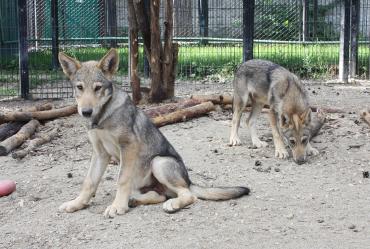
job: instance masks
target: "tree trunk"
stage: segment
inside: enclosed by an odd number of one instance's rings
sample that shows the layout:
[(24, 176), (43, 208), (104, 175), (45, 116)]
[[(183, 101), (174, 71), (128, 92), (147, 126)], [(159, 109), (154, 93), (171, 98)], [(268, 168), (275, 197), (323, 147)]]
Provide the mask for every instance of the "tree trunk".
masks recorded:
[(172, 42), (173, 38), (173, 1), (171, 0), (165, 0), (165, 19), (164, 24), (165, 28), (164, 35), (163, 61), (163, 81), (164, 91), (166, 92), (167, 98), (172, 98), (175, 92), (169, 91), (175, 88), (170, 85), (174, 84), (174, 79), (172, 76), (174, 68), (173, 67), (174, 62), (173, 59), (173, 46)]
[(205, 102), (198, 105), (187, 108), (173, 112), (163, 116), (159, 116), (152, 119), (152, 122), (158, 127), (178, 122), (182, 122), (187, 120), (191, 118), (197, 117), (214, 110), (216, 108), (215, 107), (212, 102)]
[(143, 39), (145, 53), (150, 65), (151, 87), (149, 94), (149, 102), (160, 102), (165, 99), (173, 97), (174, 93), (175, 72), (178, 55), (178, 45), (172, 43), (173, 37), (173, 0), (165, 0), (165, 23), (164, 45), (162, 48), (159, 18), (161, 0), (151, 0), (149, 15), (145, 5), (144, 0), (128, 0), (128, 5), (132, 5), (134, 10), (129, 10), (129, 12), (135, 12), (135, 14), (130, 16), (135, 16), (137, 28), (141, 32)]
[(140, 79), (138, 75), (138, 56), (139, 52), (138, 35), (138, 29), (137, 18), (136, 18), (134, 6), (132, 0), (128, 0), (128, 14), (130, 38), (130, 53), (129, 51), (130, 59), (130, 67), (129, 65), (130, 73), (130, 86), (131, 84), (133, 103), (138, 104), (139, 103), (141, 99), (140, 84)]
[(162, 71), (162, 59), (161, 57), (162, 53), (162, 49), (160, 37), (159, 18), (160, 0), (151, 0), (150, 11), (151, 15), (150, 16), (151, 38), (151, 51), (150, 58), (149, 63), (150, 61), (151, 77), (151, 90), (149, 94), (150, 100), (152, 102), (161, 102), (166, 96), (163, 88)]
[(145, 53), (149, 61), (150, 57), (150, 53), (151, 49), (150, 50), (151, 42), (151, 36), (149, 18), (149, 14), (145, 7), (144, 2), (144, 0), (127, 0), (133, 2), (134, 7), (135, 11), (136, 14), (135, 14), (138, 26), (139, 29), (143, 38), (144, 47)]
[(7, 139), (0, 143), (0, 156), (5, 156), (11, 151), (21, 145), (22, 143), (33, 135), (39, 125), (39, 121), (33, 119), (23, 126), (14, 136), (10, 137)]

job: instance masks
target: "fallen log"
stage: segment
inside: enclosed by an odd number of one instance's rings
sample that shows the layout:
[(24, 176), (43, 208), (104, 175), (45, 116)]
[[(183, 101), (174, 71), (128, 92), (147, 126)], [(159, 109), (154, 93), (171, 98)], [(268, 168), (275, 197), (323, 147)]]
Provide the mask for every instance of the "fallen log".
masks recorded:
[(152, 122), (158, 127), (174, 123), (181, 122), (185, 121), (189, 119), (203, 115), (211, 111), (215, 110), (215, 105), (211, 102), (205, 102), (200, 104), (170, 113), (165, 115), (152, 118)]
[(176, 103), (171, 103), (164, 105), (159, 106), (150, 108), (143, 110), (146, 115), (151, 118), (166, 114), (179, 110), (193, 106), (200, 104), (202, 102), (196, 99), (186, 99)]
[(321, 107), (311, 106), (312, 113), (313, 112), (318, 112), (319, 110), (324, 112), (327, 113), (346, 113), (346, 111), (341, 109), (328, 107)]
[(30, 112), (43, 111), (50, 110), (54, 107), (53, 106), (50, 102), (45, 102), (47, 103), (42, 103), (42, 104), (30, 107), (27, 107), (27, 108), (23, 110), (22, 108), (20, 111), (21, 112)]
[(26, 122), (12, 122), (8, 123), (5, 123), (0, 125), (0, 141), (2, 141), (18, 132), (21, 128)]
[(322, 127), (326, 122), (327, 121), (326, 112), (318, 108), (316, 117), (312, 119), (310, 126), (311, 139), (317, 136)]
[(39, 121), (35, 120), (31, 120), (23, 126), (16, 134), (8, 138), (0, 143), (0, 156), (5, 156), (11, 151), (19, 146), (26, 140), (32, 136), (39, 125)]
[(360, 113), (361, 118), (366, 122), (364, 123), (367, 123), (370, 127), (370, 112), (367, 110), (362, 110)]
[(73, 106), (69, 106), (61, 108), (43, 111), (27, 112), (16, 112), (0, 113), (0, 124), (7, 122), (18, 121), (16, 122), (23, 121), (28, 121), (32, 119), (43, 120), (48, 120), (52, 119), (71, 115), (77, 113), (77, 105), (71, 105)]
[(225, 95), (193, 95), (189, 98), (198, 100), (202, 102), (206, 102), (210, 101), (214, 104), (221, 104), (223, 105), (232, 104), (233, 98), (233, 96), (224, 94)]
[(59, 128), (57, 126), (55, 129), (54, 127), (51, 131), (44, 134), (39, 134), (37, 137), (30, 141), (30, 142), (27, 147), (23, 149), (12, 153), (12, 157), (15, 159), (21, 159), (23, 158), (32, 151), (36, 148), (44, 144), (49, 142), (53, 139), (58, 135)]
[[(18, 132), (21, 128), (26, 122), (22, 121), (23, 122), (13, 122), (2, 124), (0, 126), (0, 141), (2, 141)], [(41, 111), (50, 110), (54, 107), (53, 106), (52, 104), (47, 102), (39, 105), (26, 108), (24, 111), (29, 112)]]

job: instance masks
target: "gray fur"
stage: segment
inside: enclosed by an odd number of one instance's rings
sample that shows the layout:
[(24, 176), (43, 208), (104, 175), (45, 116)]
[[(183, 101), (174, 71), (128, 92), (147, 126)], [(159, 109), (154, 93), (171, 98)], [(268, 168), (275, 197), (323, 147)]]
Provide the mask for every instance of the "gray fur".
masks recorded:
[[(170, 213), (175, 212), (188, 205), (192, 204), (196, 199), (196, 194), (191, 192), (192, 186), (187, 170), (181, 157), (160, 131), (139, 108), (134, 105), (127, 93), (113, 84), (111, 77), (118, 68), (118, 55), (116, 50), (112, 49), (99, 63), (93, 61), (82, 63), (63, 54), (59, 56), (63, 70), (71, 80), (78, 105), (79, 112), (88, 123), (88, 133), (93, 149), (93, 154), (89, 171), (82, 188), (80, 195), (75, 199), (62, 205), (59, 209), (69, 212), (74, 212), (86, 206), (91, 198), (95, 193), (110, 157), (120, 160), (121, 169), (117, 183), (118, 187), (116, 197), (111, 206), (106, 209), (105, 216), (110, 217), (127, 212), (130, 197), (137, 200), (130, 203), (149, 204), (163, 202), (166, 195), (173, 198), (166, 201), (163, 205), (163, 209)], [(236, 198), (249, 193), (249, 188), (208, 188), (201, 192), (199, 188), (195, 188), (202, 198), (213, 200)], [(83, 111), (93, 109), (91, 115), (85, 115)]]
[[(276, 150), (275, 155), (281, 158), (285, 158), (288, 154), (285, 148), (284, 143), (292, 149), (293, 155), (293, 159), (298, 163), (305, 162), (307, 153), (315, 154), (319, 153), (305, 142), (310, 139), (310, 127), (311, 113), (307, 93), (298, 77), (284, 68), (272, 62), (263, 60), (249, 60), (241, 65), (236, 72), (234, 79), (233, 118), (230, 139), (230, 145), (238, 145), (241, 143), (238, 135), (238, 130), (243, 109), (250, 102), (252, 110), (247, 120), (250, 130), (253, 145), (258, 148), (267, 146), (267, 144), (258, 138), (255, 128), (255, 122), (264, 105), (270, 105), (270, 119), (273, 131), (274, 141)], [(291, 140), (297, 141), (297, 145), (290, 142)], [(302, 116), (306, 120), (301, 120)]]

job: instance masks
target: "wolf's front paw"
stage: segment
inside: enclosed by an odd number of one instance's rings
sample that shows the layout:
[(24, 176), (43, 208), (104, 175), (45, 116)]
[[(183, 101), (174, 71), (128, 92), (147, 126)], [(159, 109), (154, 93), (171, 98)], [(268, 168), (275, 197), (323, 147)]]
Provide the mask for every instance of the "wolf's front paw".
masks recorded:
[(253, 140), (252, 143), (254, 148), (264, 148), (268, 146), (268, 143), (264, 141), (259, 140), (261, 139), (255, 139), (257, 140)]
[(241, 145), (241, 141), (238, 136), (233, 136), (235, 137), (230, 137), (229, 146), (237, 146)]
[(174, 213), (181, 209), (180, 208), (174, 200), (175, 199), (170, 199), (165, 202), (164, 202), (163, 206), (163, 210), (167, 213)]
[(86, 207), (88, 205), (83, 204), (83, 203), (76, 199), (74, 199), (74, 200), (63, 203), (59, 208), (59, 211), (64, 212), (71, 213), (82, 209)]
[(282, 159), (288, 158), (289, 156), (289, 154), (285, 148), (280, 147), (279, 149), (279, 147), (275, 149), (275, 157)]
[(319, 151), (315, 148), (314, 148), (311, 146), (307, 148), (307, 154), (310, 155), (314, 156), (319, 155)]
[(113, 204), (107, 207), (104, 213), (104, 217), (107, 218), (113, 218), (117, 215), (121, 215), (126, 213), (127, 211), (128, 213), (129, 207), (127, 206), (121, 206), (115, 205), (113, 202)]

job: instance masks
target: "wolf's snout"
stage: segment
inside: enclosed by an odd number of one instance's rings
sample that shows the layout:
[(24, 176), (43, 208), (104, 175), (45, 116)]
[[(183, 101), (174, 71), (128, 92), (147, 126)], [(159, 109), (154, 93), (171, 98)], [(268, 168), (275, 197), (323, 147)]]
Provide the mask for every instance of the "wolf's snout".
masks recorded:
[(93, 109), (91, 108), (82, 108), (81, 112), (82, 114), (82, 116), (86, 117), (90, 117), (92, 115)]
[(300, 165), (305, 163), (305, 158), (304, 157), (300, 157), (294, 160), (298, 165)]

